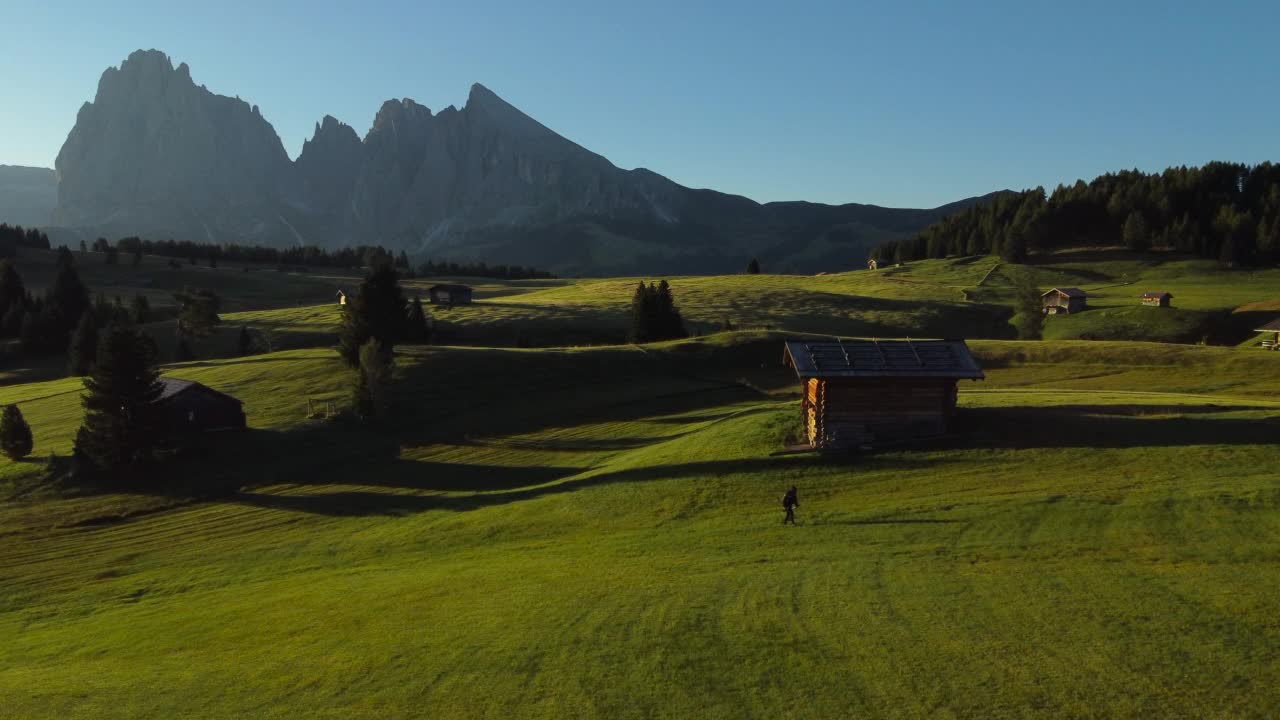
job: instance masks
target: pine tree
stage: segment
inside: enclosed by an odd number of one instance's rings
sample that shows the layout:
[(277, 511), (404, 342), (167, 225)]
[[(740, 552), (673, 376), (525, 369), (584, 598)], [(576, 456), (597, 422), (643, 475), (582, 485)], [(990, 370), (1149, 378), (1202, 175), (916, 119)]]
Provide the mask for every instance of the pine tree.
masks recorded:
[(252, 337), (247, 326), (242, 326), (239, 334), (237, 346), (239, 355), (243, 357), (252, 354)]
[(1145, 219), (1141, 213), (1135, 210), (1128, 215), (1123, 227), (1123, 240), (1126, 247), (1135, 251), (1144, 251), (1150, 248), (1150, 239)]
[(132, 303), (130, 310), (130, 315), (133, 322), (137, 324), (142, 324), (148, 322), (151, 316), (149, 302), (146, 296), (142, 294), (137, 294)]
[(57, 256), (55, 277), (50, 290), (50, 297), (58, 312), (62, 333), (67, 333), (78, 324), (82, 314), (90, 308), (90, 301), (88, 289), (81, 280), (74, 266), (74, 259), (70, 251), (64, 247), (59, 250)]
[(1024, 274), (1020, 278), (1016, 288), (1013, 322), (1018, 334), (1018, 338), (1024, 340), (1038, 340), (1042, 338), (1044, 318), (1041, 297), (1039, 290), (1031, 281), (1030, 277)]
[(0, 318), (0, 337), (17, 337), (21, 331), (22, 325), (27, 313), (25, 306), (21, 304), (12, 304), (2, 318)]
[(97, 325), (92, 313), (84, 313), (72, 337), (69, 352), (69, 374), (76, 377), (88, 375), (97, 356), (98, 336)]
[(425, 343), (429, 341), (431, 333), (431, 323), (421, 302), (420, 297), (415, 296), (409, 308), (407, 323), (405, 333), (405, 341), (412, 343)]
[(760, 265), (757, 259), (753, 257), (748, 264), (746, 272), (752, 275), (760, 274), (761, 270)]
[(30, 428), (16, 404), (10, 404), (5, 407), (0, 418), (0, 451), (12, 460), (17, 461), (29, 455), (33, 448), (33, 436)]
[(163, 390), (152, 364), (155, 358), (155, 344), (147, 335), (133, 328), (112, 328), (100, 342), (96, 362), (92, 372), (84, 381), (86, 392), (82, 400), (86, 415), (75, 439), (75, 455), (96, 468), (110, 473), (150, 459), (158, 442), (161, 429), (156, 420), (155, 404)]
[(675, 339), (688, 337), (679, 311), (675, 306), (673, 294), (667, 280), (663, 279), (658, 285), (657, 293), (658, 322), (660, 335), (659, 339)]
[(642, 280), (634, 292), (631, 305), (632, 319), (629, 337), (632, 343), (642, 343), (649, 342), (653, 333), (651, 325), (652, 315), (650, 308), (650, 294), (645, 284)]
[(14, 305), (25, 306), (26, 290), (21, 277), (18, 273), (14, 264), (10, 259), (0, 260), (0, 317), (8, 312)]
[(209, 289), (185, 287), (182, 291), (173, 295), (179, 306), (179, 314), (177, 322), (177, 331), (180, 336), (187, 339), (201, 339), (209, 336), (221, 321), (218, 313), (220, 306), (220, 298)]
[(360, 348), (354, 399), (355, 411), (358, 417), (366, 422), (384, 419), (387, 413), (392, 375), (392, 364), (389, 353), (385, 352), (377, 338), (371, 338)]
[(349, 299), (343, 310), (343, 322), (338, 351), (349, 367), (358, 368), (361, 349), (370, 338), (377, 339), (379, 348), (389, 362), (393, 352), (394, 343), (404, 336), (407, 314), (407, 305), (398, 281), (398, 274), (389, 262), (380, 262), (362, 282), (354, 298)]

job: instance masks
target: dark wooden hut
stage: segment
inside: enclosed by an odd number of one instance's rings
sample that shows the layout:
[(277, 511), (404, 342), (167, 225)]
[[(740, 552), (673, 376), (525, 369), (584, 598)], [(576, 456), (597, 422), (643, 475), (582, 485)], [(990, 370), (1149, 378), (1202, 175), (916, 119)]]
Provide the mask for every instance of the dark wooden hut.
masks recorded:
[(161, 414), (165, 429), (172, 432), (185, 433), (230, 429), (242, 429), (246, 427), (246, 420), (241, 401), (234, 397), (217, 391), (196, 382), (171, 378), (160, 378), (162, 393), (155, 403)]
[(1261, 343), (1261, 348), (1269, 350), (1280, 350), (1280, 317), (1256, 329), (1256, 332), (1263, 333), (1274, 333), (1273, 337), (1269, 339), (1263, 339)]
[(1068, 287), (1070, 288), (1053, 288), (1042, 295), (1042, 309), (1045, 314), (1068, 314), (1085, 310), (1087, 306), (1087, 294), (1081, 289)]
[(786, 341), (786, 359), (803, 385), (802, 412), (806, 441), (816, 449), (848, 449), (935, 436), (945, 433), (957, 403), (957, 384), (960, 379), (980, 380), (985, 377), (963, 340), (853, 340), (845, 341)]
[(1145, 306), (1160, 307), (1170, 307), (1172, 298), (1172, 294), (1167, 292), (1145, 292), (1140, 297), (1141, 304)]
[(431, 303), (437, 305), (455, 305), (472, 304), (472, 288), (468, 286), (459, 284), (438, 284), (429, 288), (428, 292)]

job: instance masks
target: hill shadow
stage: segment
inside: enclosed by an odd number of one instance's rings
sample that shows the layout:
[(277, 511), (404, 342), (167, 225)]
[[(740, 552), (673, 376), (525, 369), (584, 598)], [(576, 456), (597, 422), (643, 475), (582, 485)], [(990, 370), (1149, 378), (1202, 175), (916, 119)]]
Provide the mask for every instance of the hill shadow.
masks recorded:
[[(610, 484), (664, 480), (685, 480), (702, 477), (742, 474), (754, 476), (793, 471), (807, 467), (853, 466), (865, 461), (851, 455), (771, 457), (658, 465), (596, 474), (580, 478), (504, 491), (456, 495), (419, 495), (400, 493), (383, 493), (365, 490), (282, 494), (242, 491), (225, 501), (327, 516), (399, 515), (434, 510), (464, 512), (577, 491), (585, 488)], [(928, 461), (898, 456), (891, 458), (879, 458), (874, 461), (878, 470), (890, 466), (906, 470), (927, 467)], [(848, 524), (887, 524), (893, 522), (952, 522), (947, 520), (906, 520), (872, 519)]]
[(1280, 416), (1256, 419), (1195, 417), (1202, 414), (1259, 409), (1247, 406), (1128, 406), (1118, 415), (1113, 407), (1092, 405), (1064, 406), (1045, 408), (1017, 407), (964, 409), (953, 423), (959, 433), (944, 443), (953, 446), (1011, 449), (1058, 448), (1088, 448), (1111, 449), (1150, 447), (1179, 447), (1191, 445), (1272, 445), (1280, 435)]

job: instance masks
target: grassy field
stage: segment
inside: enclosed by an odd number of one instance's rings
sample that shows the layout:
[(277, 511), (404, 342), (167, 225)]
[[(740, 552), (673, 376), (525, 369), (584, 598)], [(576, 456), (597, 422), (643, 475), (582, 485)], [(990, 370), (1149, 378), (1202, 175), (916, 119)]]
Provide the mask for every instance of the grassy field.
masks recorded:
[[(1275, 462), (1280, 430), (1280, 355), (1242, 349), (1107, 342), (974, 342), (989, 380), (962, 386), (962, 432), (947, 444), (848, 459), (773, 454), (798, 432), (797, 401), (776, 334), (740, 333), (659, 346), (548, 350), (406, 347), (398, 356), (397, 423), (379, 430), (305, 421), (307, 397), (343, 397), (349, 379), (331, 351), (316, 349), (168, 366), (167, 375), (195, 379), (244, 398), (253, 431), (219, 438), (215, 450), (169, 469), (170, 480), (130, 494), (53, 494), (31, 484), (34, 468), (12, 464), (0, 469), (10, 500), (0, 507), (0, 700), (6, 717), (1058, 717), (1271, 717), (1280, 702), (1280, 621), (1273, 610), (1280, 581), (1280, 482)], [(74, 381), (0, 387), (0, 402), (19, 401), (37, 434), (37, 454), (68, 451), (78, 412)], [(778, 498), (790, 483), (800, 487), (802, 526), (782, 528)], [(192, 498), (195, 486), (217, 489), (213, 497)], [(579, 285), (523, 293), (574, 293)]]

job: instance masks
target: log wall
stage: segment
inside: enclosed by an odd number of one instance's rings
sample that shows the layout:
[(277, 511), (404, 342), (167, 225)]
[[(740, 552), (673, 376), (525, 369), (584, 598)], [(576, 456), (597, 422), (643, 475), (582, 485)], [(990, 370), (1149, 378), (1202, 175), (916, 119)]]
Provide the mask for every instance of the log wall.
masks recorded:
[(957, 381), (950, 379), (810, 379), (806, 384), (802, 405), (806, 436), (813, 448), (847, 448), (940, 435), (946, 431), (947, 419), (955, 412), (957, 396)]

